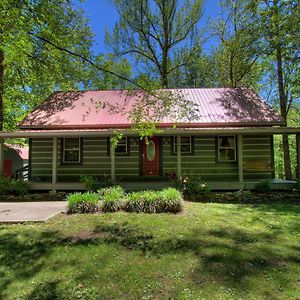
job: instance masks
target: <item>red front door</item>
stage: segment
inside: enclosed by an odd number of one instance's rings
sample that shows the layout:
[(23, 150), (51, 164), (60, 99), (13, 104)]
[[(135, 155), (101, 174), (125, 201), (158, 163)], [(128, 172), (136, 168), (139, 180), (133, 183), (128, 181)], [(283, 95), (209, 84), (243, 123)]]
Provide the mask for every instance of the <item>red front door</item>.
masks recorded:
[(157, 137), (151, 137), (153, 138), (149, 138), (148, 145), (145, 140), (142, 141), (143, 145), (143, 175), (159, 175), (159, 138)]

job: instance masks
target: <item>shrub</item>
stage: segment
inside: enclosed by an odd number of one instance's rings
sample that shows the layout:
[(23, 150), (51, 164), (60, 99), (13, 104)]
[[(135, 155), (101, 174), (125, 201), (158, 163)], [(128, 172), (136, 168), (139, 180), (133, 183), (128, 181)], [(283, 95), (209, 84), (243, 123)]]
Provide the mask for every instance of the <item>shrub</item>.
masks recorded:
[(21, 180), (15, 180), (8, 177), (3, 177), (1, 178), (0, 179), (0, 194), (3, 195), (8, 195), (12, 194), (17, 195), (24, 195), (28, 193), (29, 189), (29, 183), (25, 181)]
[(300, 179), (297, 179), (296, 184), (295, 182), (294, 189), (299, 192), (300, 192)]
[(97, 211), (99, 206), (99, 195), (96, 193), (87, 192), (85, 193), (75, 193), (68, 195), (67, 199), (68, 205), (68, 213), (93, 213)]
[(127, 195), (125, 204), (124, 205), (124, 210), (128, 212), (143, 212), (144, 210), (143, 192), (132, 192)]
[(85, 184), (85, 186), (88, 191), (92, 191), (95, 192), (102, 188), (110, 187), (114, 185), (114, 184), (111, 179), (110, 176), (105, 175), (100, 178), (102, 179), (95, 177), (97, 176), (82, 176), (80, 177), (80, 181)]
[(271, 191), (270, 182), (270, 180), (265, 180), (260, 182), (255, 185), (255, 190), (256, 192), (267, 193)]
[(173, 188), (169, 188), (162, 191), (154, 191), (150, 190), (138, 192), (130, 193), (127, 197), (126, 202), (124, 206), (124, 210), (128, 212), (135, 212), (156, 213), (169, 212), (176, 213), (182, 211), (182, 196), (180, 192)]
[(173, 188), (168, 188), (161, 191), (161, 201), (160, 206), (161, 204), (161, 211), (165, 212), (169, 212), (176, 213), (182, 211), (183, 207), (183, 198), (181, 192)]
[(11, 194), (13, 191), (13, 186), (12, 179), (8, 177), (3, 177), (1, 178), (0, 179), (0, 194), (3, 195)]
[(80, 182), (84, 183), (86, 188), (88, 191), (92, 191), (96, 184), (96, 178), (92, 176), (81, 176), (80, 178)]
[(173, 181), (173, 187), (182, 192), (183, 195), (188, 196), (202, 197), (206, 197), (210, 196), (210, 189), (207, 183), (202, 180), (201, 176), (197, 175), (188, 175), (190, 176), (185, 176), (179, 179)]
[(104, 188), (99, 190), (98, 193), (100, 197), (101, 200), (103, 200), (102, 207), (102, 211), (105, 212), (115, 212), (121, 209), (122, 207), (123, 201), (125, 197), (125, 192), (123, 188), (119, 186), (114, 186), (116, 187)]
[(27, 181), (19, 180), (14, 180), (13, 183), (13, 192), (17, 195), (24, 195), (28, 194), (30, 185), (29, 184)]
[(148, 190), (147, 190), (140, 193), (141, 200), (143, 201), (143, 212), (148, 213), (153, 213), (160, 212), (157, 210), (158, 202), (160, 199), (160, 193), (156, 191)]

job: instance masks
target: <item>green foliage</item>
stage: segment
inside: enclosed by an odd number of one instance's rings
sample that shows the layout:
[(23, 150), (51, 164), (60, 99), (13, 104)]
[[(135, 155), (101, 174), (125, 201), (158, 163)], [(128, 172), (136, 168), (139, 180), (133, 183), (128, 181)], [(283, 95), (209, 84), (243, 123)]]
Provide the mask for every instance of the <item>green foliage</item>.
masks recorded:
[(0, 179), (0, 195), (24, 195), (28, 193), (29, 189), (29, 183), (25, 181), (21, 180), (15, 180), (8, 177), (3, 177), (1, 178)]
[(99, 190), (98, 193), (103, 201), (102, 206), (102, 211), (105, 212), (115, 212), (121, 209), (122, 208), (122, 204), (125, 196), (125, 193), (123, 188), (119, 186), (113, 186), (115, 187), (106, 188)]
[(196, 174), (192, 175), (188, 175), (178, 179), (172, 180), (172, 183), (174, 187), (183, 193), (183, 195), (188, 196), (198, 196), (200, 197), (205, 196), (209, 196), (210, 194), (210, 189), (207, 183), (202, 180), (201, 176), (200, 176)]
[(0, 179), (0, 194), (2, 195), (6, 195), (11, 194), (12, 190), (13, 192), (12, 179), (8, 177), (3, 177), (1, 178)]
[(67, 196), (68, 208), (68, 213), (93, 213), (97, 211), (99, 207), (99, 195), (96, 193), (87, 192), (85, 193), (76, 193), (70, 194)]
[(111, 179), (110, 176), (105, 175), (100, 178), (99, 178), (95, 176), (82, 176), (80, 177), (80, 181), (85, 184), (86, 189), (89, 191), (97, 192), (99, 189), (113, 186), (114, 184)]
[(177, 213), (182, 210), (182, 196), (180, 192), (173, 188), (169, 188), (161, 191), (156, 191), (148, 190), (139, 192), (135, 192), (128, 194), (124, 207), (124, 210), (128, 212), (133, 212), (156, 213), (161, 213), (166, 212)]
[(201, 48), (201, 43), (197, 26), (202, 15), (202, 0), (188, 0), (183, 2), (178, 0), (166, 1), (159, 0), (157, 1), (131, 0), (127, 1), (119, 0), (112, 1), (120, 15), (112, 33), (106, 32), (106, 43), (113, 48), (115, 56), (126, 55), (132, 55), (136, 65), (144, 70), (145, 75), (150, 74), (151, 79), (155, 79), (159, 78), (162, 86), (168, 87), (168, 80), (174, 71), (184, 65), (194, 56), (198, 53)]
[(183, 203), (182, 202), (183, 198), (181, 192), (173, 188), (166, 188), (160, 192), (161, 199), (160, 208), (161, 212), (169, 212), (176, 213), (182, 211), (183, 207)]
[(28, 182), (27, 181), (19, 180), (13, 180), (13, 190), (16, 195), (23, 195), (28, 194), (29, 188), (30, 187)]
[(4, 78), (0, 78), (0, 81), (4, 88), (5, 128), (10, 129), (16, 126), (17, 122), (30, 110), (43, 100), (56, 89), (62, 90), (79, 89), (83, 83), (82, 78), (88, 78), (87, 73), (89, 66), (85, 65), (81, 60), (55, 48), (40, 38), (44, 38), (59, 46), (73, 51), (86, 57), (90, 57), (90, 51), (93, 35), (81, 10), (77, 10), (70, 0), (57, 2), (40, 0), (28, 2), (13, 0), (2, 0), (1, 4), (0, 19), (0, 50), (3, 54), (5, 62)]
[(80, 182), (84, 183), (87, 190), (89, 191), (93, 190), (94, 187), (96, 183), (96, 181), (95, 177), (91, 176), (81, 176), (80, 178)]
[(294, 189), (299, 192), (300, 192), (300, 179), (297, 179), (296, 184), (295, 182)]
[[(276, 135), (274, 137), (274, 153), (275, 169), (275, 173), (276, 177), (281, 179), (285, 179), (285, 171), (284, 162), (283, 151), (282, 136)], [(292, 173), (293, 177), (297, 176), (296, 175), (297, 163), (296, 142), (295, 136), (289, 136), (289, 141), (290, 157)]]
[(259, 192), (266, 193), (271, 191), (270, 180), (264, 180), (256, 184), (255, 189), (255, 191)]

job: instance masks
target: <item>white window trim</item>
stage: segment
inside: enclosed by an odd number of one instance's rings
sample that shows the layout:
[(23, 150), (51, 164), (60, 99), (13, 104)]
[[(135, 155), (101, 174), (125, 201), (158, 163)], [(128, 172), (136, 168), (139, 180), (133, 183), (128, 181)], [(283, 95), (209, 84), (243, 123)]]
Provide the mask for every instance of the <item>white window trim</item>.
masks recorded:
[[(177, 153), (177, 138), (175, 135), (173, 138), (173, 153)], [(188, 136), (190, 141), (189, 144), (189, 152), (183, 152), (181, 149), (181, 153), (192, 154), (192, 136)], [(181, 137), (181, 146), (186, 145), (187, 145), (187, 143), (183, 143), (182, 140), (183, 137)]]
[[(81, 163), (81, 138), (76, 138), (79, 140), (79, 144), (78, 148), (74, 148), (70, 149), (65, 147), (66, 146), (65, 142), (67, 138), (63, 138), (63, 162), (64, 164)], [(76, 161), (66, 161), (65, 158), (65, 151), (70, 151), (70, 150), (74, 151), (74, 150), (79, 152), (79, 159)], [(74, 139), (73, 136), (72, 139)]]
[[(219, 135), (217, 136), (218, 142), (218, 150), (217, 148), (218, 154), (218, 161), (221, 162), (236, 162), (237, 160), (237, 153), (236, 140), (236, 136), (234, 135)], [(222, 149), (233, 149), (234, 151), (234, 160), (229, 160), (221, 159), (220, 154), (220, 150)], [(234, 147), (221, 147), (220, 144), (220, 137), (225, 137), (223, 136), (228, 137), (233, 137), (234, 139)]]
[[(117, 152), (116, 150), (119, 145), (119, 141), (116, 147), (115, 152), (117, 154), (123, 154), (127, 155), (128, 153), (128, 139), (129, 138), (125, 137), (121, 139), (125, 139), (125, 152)], [(124, 145), (123, 143), (122, 146)]]

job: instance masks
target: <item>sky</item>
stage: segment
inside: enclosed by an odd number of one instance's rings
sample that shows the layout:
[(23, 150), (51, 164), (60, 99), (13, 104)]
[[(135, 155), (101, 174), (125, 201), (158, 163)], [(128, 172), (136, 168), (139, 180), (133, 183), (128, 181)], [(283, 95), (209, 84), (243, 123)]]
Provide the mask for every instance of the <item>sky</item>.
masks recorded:
[[(95, 35), (95, 44), (93, 50), (97, 53), (105, 53), (109, 52), (109, 48), (105, 45), (104, 38), (106, 29), (111, 30), (113, 29), (114, 25), (118, 19), (118, 15), (111, 2), (111, 0), (85, 0), (85, 2), (81, 3), (80, 6), (84, 11), (86, 16), (89, 18), (89, 23), (91, 28)], [(218, 8), (218, 0), (205, 0), (203, 8), (204, 14), (200, 24), (201, 26), (206, 24), (207, 17), (213, 18), (217, 16)], [(211, 46), (215, 43), (215, 39), (210, 39), (204, 46), (204, 50), (208, 51)]]

